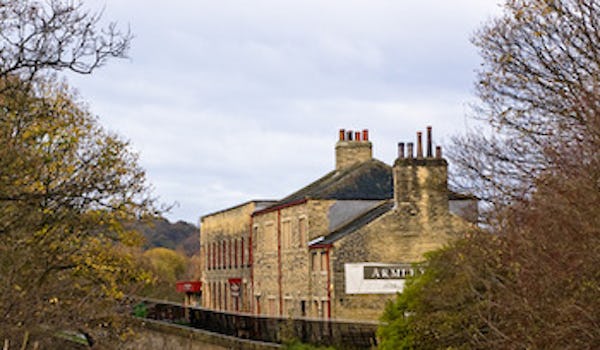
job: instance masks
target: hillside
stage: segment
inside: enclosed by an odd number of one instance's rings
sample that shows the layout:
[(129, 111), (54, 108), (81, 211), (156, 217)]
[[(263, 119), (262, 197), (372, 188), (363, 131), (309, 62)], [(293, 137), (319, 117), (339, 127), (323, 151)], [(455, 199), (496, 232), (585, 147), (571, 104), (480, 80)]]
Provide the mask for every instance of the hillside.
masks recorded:
[(184, 252), (187, 256), (191, 256), (195, 254), (199, 251), (199, 228), (192, 224), (182, 221), (172, 223), (163, 218), (158, 218), (148, 222), (137, 222), (133, 224), (133, 227), (142, 233), (146, 239), (145, 248), (163, 247)]

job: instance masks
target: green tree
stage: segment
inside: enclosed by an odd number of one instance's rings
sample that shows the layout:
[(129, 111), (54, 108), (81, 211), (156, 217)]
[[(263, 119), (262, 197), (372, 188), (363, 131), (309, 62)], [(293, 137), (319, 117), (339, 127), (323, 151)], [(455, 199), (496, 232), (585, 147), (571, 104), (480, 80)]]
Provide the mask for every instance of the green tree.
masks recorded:
[(484, 320), (493, 317), (489, 292), (498, 284), (498, 279), (502, 274), (502, 280), (507, 275), (500, 263), (497, 252), (503, 242), (491, 236), (475, 234), (467, 238), (453, 243), (447, 247), (427, 254), (425, 263), (421, 266), (425, 272), (409, 279), (403, 292), (399, 294), (394, 302), (389, 302), (382, 316), (383, 325), (378, 329), (378, 336), (381, 340), (380, 349), (466, 349), (475, 347), (478, 339), (485, 337), (489, 330)]

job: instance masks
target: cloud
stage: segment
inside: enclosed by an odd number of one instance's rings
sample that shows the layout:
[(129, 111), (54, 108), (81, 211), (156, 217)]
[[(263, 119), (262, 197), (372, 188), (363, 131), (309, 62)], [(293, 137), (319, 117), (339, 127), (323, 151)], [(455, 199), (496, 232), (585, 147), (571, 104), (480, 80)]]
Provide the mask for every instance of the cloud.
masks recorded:
[(396, 141), (413, 139), (416, 130), (433, 124), (436, 141), (446, 141), (449, 135), (463, 130), (479, 58), (468, 40), (480, 23), (500, 11), (495, 0), (418, 1), (301, 0), (208, 1), (88, 0), (85, 5), (91, 8), (105, 7), (104, 17), (132, 27), (135, 36), (129, 60), (114, 60), (93, 75), (69, 77), (104, 125), (131, 140), (159, 196), (167, 203), (180, 203), (167, 217), (197, 222), (200, 215), (254, 198), (280, 198), (333, 169), (334, 146), (339, 128), (371, 129), (376, 157), (389, 163), (394, 159)]

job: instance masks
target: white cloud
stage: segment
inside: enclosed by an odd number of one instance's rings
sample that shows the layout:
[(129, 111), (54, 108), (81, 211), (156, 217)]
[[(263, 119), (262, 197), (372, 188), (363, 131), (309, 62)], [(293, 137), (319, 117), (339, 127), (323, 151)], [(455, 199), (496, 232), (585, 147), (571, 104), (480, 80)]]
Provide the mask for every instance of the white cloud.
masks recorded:
[(462, 130), (479, 58), (468, 40), (479, 24), (498, 11), (496, 0), (414, 1), (380, 0), (310, 0), (196, 1), (88, 0), (87, 7), (95, 8), (106, 4), (104, 18), (130, 24), (135, 37), (129, 60), (113, 61), (90, 77), (69, 77), (104, 125), (131, 140), (159, 196), (167, 203), (181, 203), (168, 217), (197, 223), (198, 216), (253, 198), (277, 198), (297, 189), (332, 169), (337, 128), (370, 128), (376, 157), (387, 162), (393, 161), (396, 141), (413, 139), (416, 130), (433, 124), (435, 140), (444, 141), (451, 134)]

